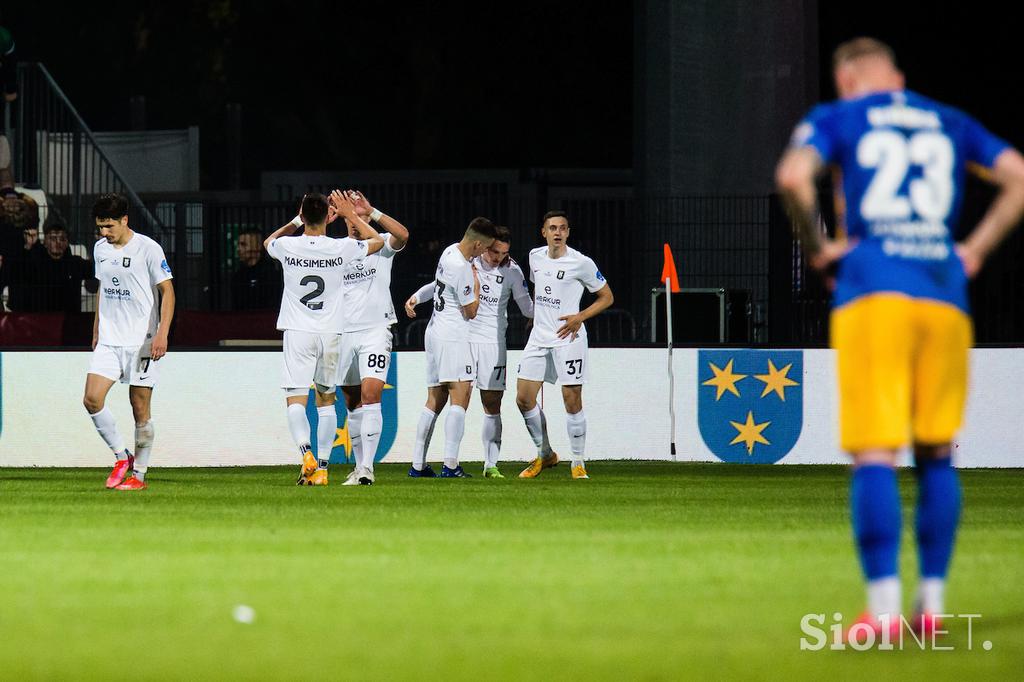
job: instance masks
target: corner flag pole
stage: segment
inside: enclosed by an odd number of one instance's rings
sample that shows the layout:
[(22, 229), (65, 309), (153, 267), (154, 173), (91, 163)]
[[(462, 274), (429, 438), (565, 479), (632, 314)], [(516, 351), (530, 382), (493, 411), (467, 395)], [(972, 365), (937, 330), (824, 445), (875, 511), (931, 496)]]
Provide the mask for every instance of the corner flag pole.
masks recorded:
[(673, 353), (673, 337), (671, 296), (672, 294), (670, 278), (665, 277), (666, 297), (667, 348), (668, 365), (669, 387), (670, 442), (670, 451), (671, 459), (674, 463), (677, 458), (675, 434), (674, 386)]
[(664, 263), (661, 278), (665, 285), (666, 301), (666, 320), (667, 328), (666, 332), (669, 386), (670, 443), (670, 453), (672, 461), (676, 461), (677, 457), (675, 433), (674, 384), (673, 349), (672, 294), (680, 292), (677, 272), (669, 244), (664, 243)]

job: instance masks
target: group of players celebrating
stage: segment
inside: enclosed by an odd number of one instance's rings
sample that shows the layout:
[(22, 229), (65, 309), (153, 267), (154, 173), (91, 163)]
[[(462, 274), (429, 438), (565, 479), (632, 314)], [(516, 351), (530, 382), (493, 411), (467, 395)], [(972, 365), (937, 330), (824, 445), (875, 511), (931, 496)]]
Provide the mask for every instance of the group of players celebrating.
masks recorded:
[[(529, 252), (530, 279), (536, 285), (533, 298), (521, 267), (510, 257), (511, 231), (482, 217), (473, 218), (460, 241), (443, 250), (434, 278), (405, 301), (406, 315), (416, 317), (415, 306), (432, 300), (433, 309), (425, 335), (427, 399), (418, 423), (410, 478), (468, 478), (459, 456), (473, 386), (478, 387), (485, 416), (483, 428), (484, 478), (503, 478), (498, 468), (502, 436), (501, 404), (506, 386), (507, 303), (514, 298), (524, 316), (532, 319), (532, 330), (518, 368), (517, 404), (538, 452), (519, 477), (533, 478), (560, 461), (549, 443), (546, 419), (536, 399), (544, 381), (562, 384), (574, 479), (588, 479), (585, 463), (586, 422), (581, 399), (588, 365), (585, 321), (613, 305), (612, 291), (592, 259), (567, 246), (570, 229), (566, 213), (554, 210), (544, 215), (541, 232), (548, 245)], [(383, 423), (381, 400), (391, 362), (393, 326), (397, 321), (391, 293), (391, 264), (408, 243), (409, 231), (401, 222), (377, 209), (360, 192), (335, 190), (329, 195), (305, 194), (297, 217), (268, 236), (263, 247), (281, 264), (284, 286), (277, 328), (283, 332), (282, 387), (286, 393), (287, 423), (302, 463), (298, 485), (327, 486), (329, 460), (337, 432), (336, 389), (339, 385), (345, 398), (354, 467), (342, 485), (371, 485)], [(149, 406), (175, 305), (171, 273), (160, 245), (128, 227), (127, 200), (115, 194), (101, 196), (92, 210), (101, 238), (95, 245), (96, 276), (99, 280), (92, 357), (83, 401), (99, 433), (118, 460), (105, 485), (116, 490), (143, 490), (155, 432)], [(128, 450), (104, 399), (116, 381), (128, 384), (136, 427), (135, 452)], [(444, 455), (439, 475), (425, 460), (438, 415), (447, 403)], [(311, 385), (317, 409), (317, 457), (313, 453), (307, 404)], [(348, 228), (345, 238), (328, 237), (326, 227), (340, 217)], [(584, 288), (597, 295), (593, 303), (581, 312), (580, 301)]]

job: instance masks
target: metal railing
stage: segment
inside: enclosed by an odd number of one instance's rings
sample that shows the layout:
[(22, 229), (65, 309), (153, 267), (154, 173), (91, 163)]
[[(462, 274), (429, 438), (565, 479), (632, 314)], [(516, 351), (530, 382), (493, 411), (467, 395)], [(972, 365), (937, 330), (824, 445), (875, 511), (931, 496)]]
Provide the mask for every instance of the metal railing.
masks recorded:
[(131, 204), (133, 227), (163, 243), (164, 232), (159, 221), (146, 207), (106, 155), (90, 129), (44, 65), (40, 63), (23, 63), (18, 66), (18, 98), (13, 105), (17, 108), (16, 125), (12, 141), (15, 180), (27, 186), (42, 189), (48, 196), (48, 221), (59, 221), (66, 226), (72, 240), (91, 245), (95, 231), (91, 214), (92, 205), (97, 195), (115, 191), (126, 196)]

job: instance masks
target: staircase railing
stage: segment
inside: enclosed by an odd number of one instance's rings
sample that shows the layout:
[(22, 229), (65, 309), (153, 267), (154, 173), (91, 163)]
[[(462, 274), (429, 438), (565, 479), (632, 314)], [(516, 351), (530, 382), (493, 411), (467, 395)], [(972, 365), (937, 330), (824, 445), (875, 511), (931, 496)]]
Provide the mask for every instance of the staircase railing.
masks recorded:
[(102, 193), (115, 192), (123, 194), (130, 201), (130, 223), (134, 228), (162, 242), (164, 231), (160, 221), (150, 212), (110, 160), (81, 116), (42, 63), (21, 63), (18, 68), (18, 97), (13, 104), (17, 111), (12, 138), (14, 173), (16, 182), (41, 189), (47, 194), (49, 211), (65, 224), (72, 238), (90, 244), (95, 233), (91, 210), (95, 198)]

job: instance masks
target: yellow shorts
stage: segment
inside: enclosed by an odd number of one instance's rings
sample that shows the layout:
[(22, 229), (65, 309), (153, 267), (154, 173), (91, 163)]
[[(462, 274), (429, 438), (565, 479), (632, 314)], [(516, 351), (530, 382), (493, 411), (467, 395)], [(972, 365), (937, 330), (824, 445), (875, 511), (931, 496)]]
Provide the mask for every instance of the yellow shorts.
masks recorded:
[(932, 445), (950, 442), (960, 427), (966, 400), (969, 351), (974, 340), (971, 319), (961, 310), (950, 304), (888, 292), (868, 295), (854, 300), (833, 311), (831, 317), (831, 345), (837, 350), (841, 424), (841, 443), (844, 451), (855, 452), (871, 449), (896, 449), (912, 442)]

